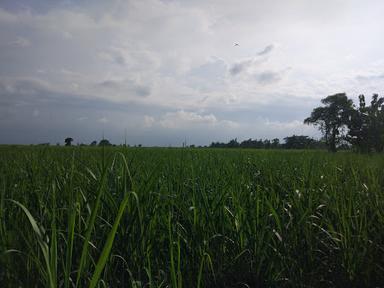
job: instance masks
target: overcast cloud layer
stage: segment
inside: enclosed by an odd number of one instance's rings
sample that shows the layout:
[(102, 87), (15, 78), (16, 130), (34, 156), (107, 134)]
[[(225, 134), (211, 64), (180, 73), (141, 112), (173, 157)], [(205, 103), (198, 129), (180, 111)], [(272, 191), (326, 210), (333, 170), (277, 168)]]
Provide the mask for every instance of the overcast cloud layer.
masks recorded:
[(31, 1), (1, 0), (0, 6), (0, 143), (22, 143), (63, 142), (64, 138), (70, 136), (78, 143), (101, 139), (102, 133), (114, 143), (123, 143), (125, 129), (129, 144), (160, 145), (181, 145), (185, 138), (189, 144), (208, 144), (213, 141), (227, 141), (232, 138), (281, 138), (295, 134), (319, 136), (314, 128), (303, 125), (302, 121), (325, 96), (344, 91), (355, 100), (359, 94), (383, 93), (384, 84), (384, 1), (325, 0), (321, 1), (296, 0), (202, 1), (169, 0), (111, 1), (55, 1), (47, 0)]

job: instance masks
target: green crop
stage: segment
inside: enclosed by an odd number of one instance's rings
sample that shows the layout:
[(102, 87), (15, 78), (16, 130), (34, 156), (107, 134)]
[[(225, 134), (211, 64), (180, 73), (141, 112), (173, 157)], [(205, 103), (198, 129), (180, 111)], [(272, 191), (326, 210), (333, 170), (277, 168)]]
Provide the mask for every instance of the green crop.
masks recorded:
[(95, 147), (13, 147), (1, 146), (0, 151), (0, 287), (253, 287), (383, 287), (384, 280), (384, 155), (361, 155), (344, 152), (332, 154), (321, 151), (301, 151), (229, 149), (203, 149)]

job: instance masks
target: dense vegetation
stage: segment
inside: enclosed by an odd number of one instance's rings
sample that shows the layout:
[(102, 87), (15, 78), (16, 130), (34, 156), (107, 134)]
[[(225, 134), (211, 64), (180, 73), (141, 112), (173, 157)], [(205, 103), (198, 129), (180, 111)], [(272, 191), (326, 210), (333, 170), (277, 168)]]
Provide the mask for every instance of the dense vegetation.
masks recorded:
[(312, 124), (318, 127), (323, 134), (323, 138), (330, 151), (336, 152), (337, 146), (341, 143), (349, 143), (356, 150), (360, 152), (382, 152), (384, 148), (384, 97), (381, 97), (377, 94), (373, 94), (370, 105), (367, 107), (364, 95), (359, 95), (359, 106), (356, 106), (351, 99), (349, 99), (345, 93), (339, 93), (325, 97), (321, 102), (324, 105), (314, 109), (309, 117), (303, 121), (307, 124)]
[(250, 138), (239, 143), (236, 139), (231, 139), (228, 143), (216, 142), (212, 142), (209, 147), (212, 148), (242, 148), (265, 149), (325, 149), (326, 145), (324, 141), (320, 140), (316, 140), (308, 136), (300, 135), (292, 135), (284, 138), (284, 143), (280, 143), (280, 139), (276, 138), (272, 140), (266, 139), (258, 139), (260, 140)]
[(236, 149), (173, 149), (73, 147), (4, 147), (0, 148), (0, 287), (142, 287), (248, 287), (374, 287), (384, 284), (384, 192), (384, 155), (358, 155), (347, 152), (332, 154), (321, 151), (244, 150)]
[(272, 140), (266, 139), (251, 139), (245, 140), (239, 143), (236, 139), (232, 139), (228, 143), (212, 142), (209, 147), (218, 148), (245, 148), (268, 149), (321, 149), (328, 148), (329, 151), (335, 152), (339, 149), (347, 149), (365, 153), (370, 152), (382, 152), (384, 148), (384, 97), (380, 97), (374, 93), (369, 106), (366, 103), (364, 94), (359, 96), (359, 104), (357, 107), (350, 98), (344, 93), (341, 93), (328, 96), (321, 100), (322, 106), (313, 109), (310, 117), (304, 119), (304, 123), (318, 127), (324, 137), (318, 140), (302, 135), (294, 135), (284, 138), (284, 143), (280, 143), (278, 137)]

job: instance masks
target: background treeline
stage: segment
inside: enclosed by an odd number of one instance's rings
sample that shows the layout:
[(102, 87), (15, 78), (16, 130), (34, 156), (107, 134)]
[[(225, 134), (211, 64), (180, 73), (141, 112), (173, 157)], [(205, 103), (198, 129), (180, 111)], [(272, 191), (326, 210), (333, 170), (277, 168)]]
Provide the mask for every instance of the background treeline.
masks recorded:
[(304, 124), (311, 124), (319, 128), (323, 136), (320, 141), (303, 135), (298, 136), (296, 135), (284, 138), (285, 143), (280, 144), (279, 139), (276, 138), (272, 140), (267, 139), (263, 140), (256, 140), (250, 139), (239, 142), (235, 139), (230, 140), (228, 143), (212, 142), (209, 147), (216, 148), (248, 148), (271, 149), (281, 148), (286, 149), (327, 149), (332, 152), (342, 149), (352, 149), (359, 152), (382, 152), (384, 149), (384, 98), (374, 93), (368, 106), (364, 95), (360, 95), (358, 105), (353, 104), (353, 100), (349, 99), (345, 93), (339, 93), (326, 97), (320, 101), (324, 105), (314, 109), (309, 117), (304, 120)]
[(250, 139), (239, 142), (235, 139), (230, 140), (228, 143), (216, 142), (212, 142), (209, 147), (212, 148), (243, 148), (266, 149), (317, 149), (326, 148), (325, 142), (322, 140), (318, 140), (302, 135), (292, 135), (292, 136), (284, 138), (285, 143), (280, 143), (280, 140), (277, 138), (271, 140), (267, 139), (262, 139), (256, 140)]
[(364, 95), (359, 95), (359, 106), (352, 110), (349, 125), (348, 124), (349, 132), (347, 135), (347, 141), (363, 152), (368, 152), (372, 150), (378, 152), (382, 152), (384, 147), (384, 97), (379, 98), (378, 94), (373, 94), (369, 107), (366, 104)]
[[(304, 135), (294, 135), (284, 138), (284, 143), (280, 143), (279, 138), (269, 139), (250, 139), (238, 142), (237, 138), (231, 140), (227, 143), (221, 142), (212, 142), (209, 146), (211, 148), (245, 148), (268, 149), (327, 149), (332, 152), (336, 152), (339, 149), (352, 149), (359, 152), (382, 152), (384, 149), (384, 98), (374, 93), (368, 106), (364, 95), (360, 95), (358, 105), (353, 104), (353, 100), (349, 99), (345, 93), (338, 93), (327, 97), (321, 100), (322, 106), (313, 109), (310, 116), (304, 120), (305, 124), (313, 125), (321, 131), (322, 135), (319, 141)], [(102, 139), (99, 143), (95, 140), (89, 146), (117, 146), (106, 139)], [(68, 136), (65, 140), (65, 146), (71, 146), (74, 139)], [(196, 146), (192, 144), (188, 147), (195, 148), (206, 148), (207, 146)], [(50, 143), (41, 143), (40, 145), (48, 146)], [(81, 143), (76, 145), (85, 146), (89, 145)], [(183, 142), (182, 146), (187, 147), (186, 142)], [(143, 147), (140, 143), (134, 147)], [(122, 146), (130, 146), (126, 144)]]

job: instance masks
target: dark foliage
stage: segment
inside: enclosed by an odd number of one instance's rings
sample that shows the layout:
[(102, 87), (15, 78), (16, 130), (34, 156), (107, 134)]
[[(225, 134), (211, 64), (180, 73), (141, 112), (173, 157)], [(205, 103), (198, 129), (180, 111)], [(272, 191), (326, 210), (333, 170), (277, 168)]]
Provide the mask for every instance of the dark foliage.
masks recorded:
[(110, 140), (104, 139), (103, 139), (99, 142), (99, 146), (112, 146), (112, 144), (108, 141)]
[(331, 95), (321, 100), (321, 101), (325, 106), (316, 108), (312, 111), (311, 116), (305, 119), (304, 122), (306, 124), (312, 124), (319, 127), (324, 136), (327, 145), (329, 150), (336, 153), (336, 148), (338, 144), (343, 138), (343, 133), (345, 129), (349, 122), (350, 116), (353, 110), (352, 106), (353, 104), (352, 100), (348, 99), (345, 93), (338, 93), (340, 94)]
[(370, 106), (366, 106), (365, 98), (364, 94), (359, 96), (359, 107), (354, 106), (352, 100), (347, 97), (345, 93), (334, 94), (321, 100), (325, 106), (315, 108), (312, 112), (310, 117), (305, 119), (303, 123), (312, 124), (318, 127), (323, 134), (327, 146), (330, 151), (335, 152), (337, 147), (348, 147), (348, 142), (356, 150), (362, 152), (382, 152), (384, 148), (384, 98), (374, 94), (371, 101)]
[(73, 139), (74, 138), (68, 137), (64, 140), (65, 142), (65, 146), (71, 146), (71, 141), (72, 143)]
[(266, 149), (306, 149), (325, 148), (324, 142), (313, 139), (308, 136), (302, 136), (293, 135), (285, 138), (284, 137), (285, 143), (280, 143), (280, 140), (277, 138), (271, 140), (267, 139), (263, 140), (264, 139), (255, 140), (251, 139), (245, 140), (240, 143), (235, 139), (230, 140), (228, 143), (214, 142), (211, 143), (210, 148), (243, 148)]
[(359, 107), (355, 109), (351, 115), (350, 121), (348, 126), (349, 132), (346, 139), (360, 152), (369, 152), (371, 151), (382, 152), (384, 145), (384, 97), (378, 97), (378, 94), (373, 94), (370, 106), (366, 106), (365, 98), (364, 94), (359, 96)]

